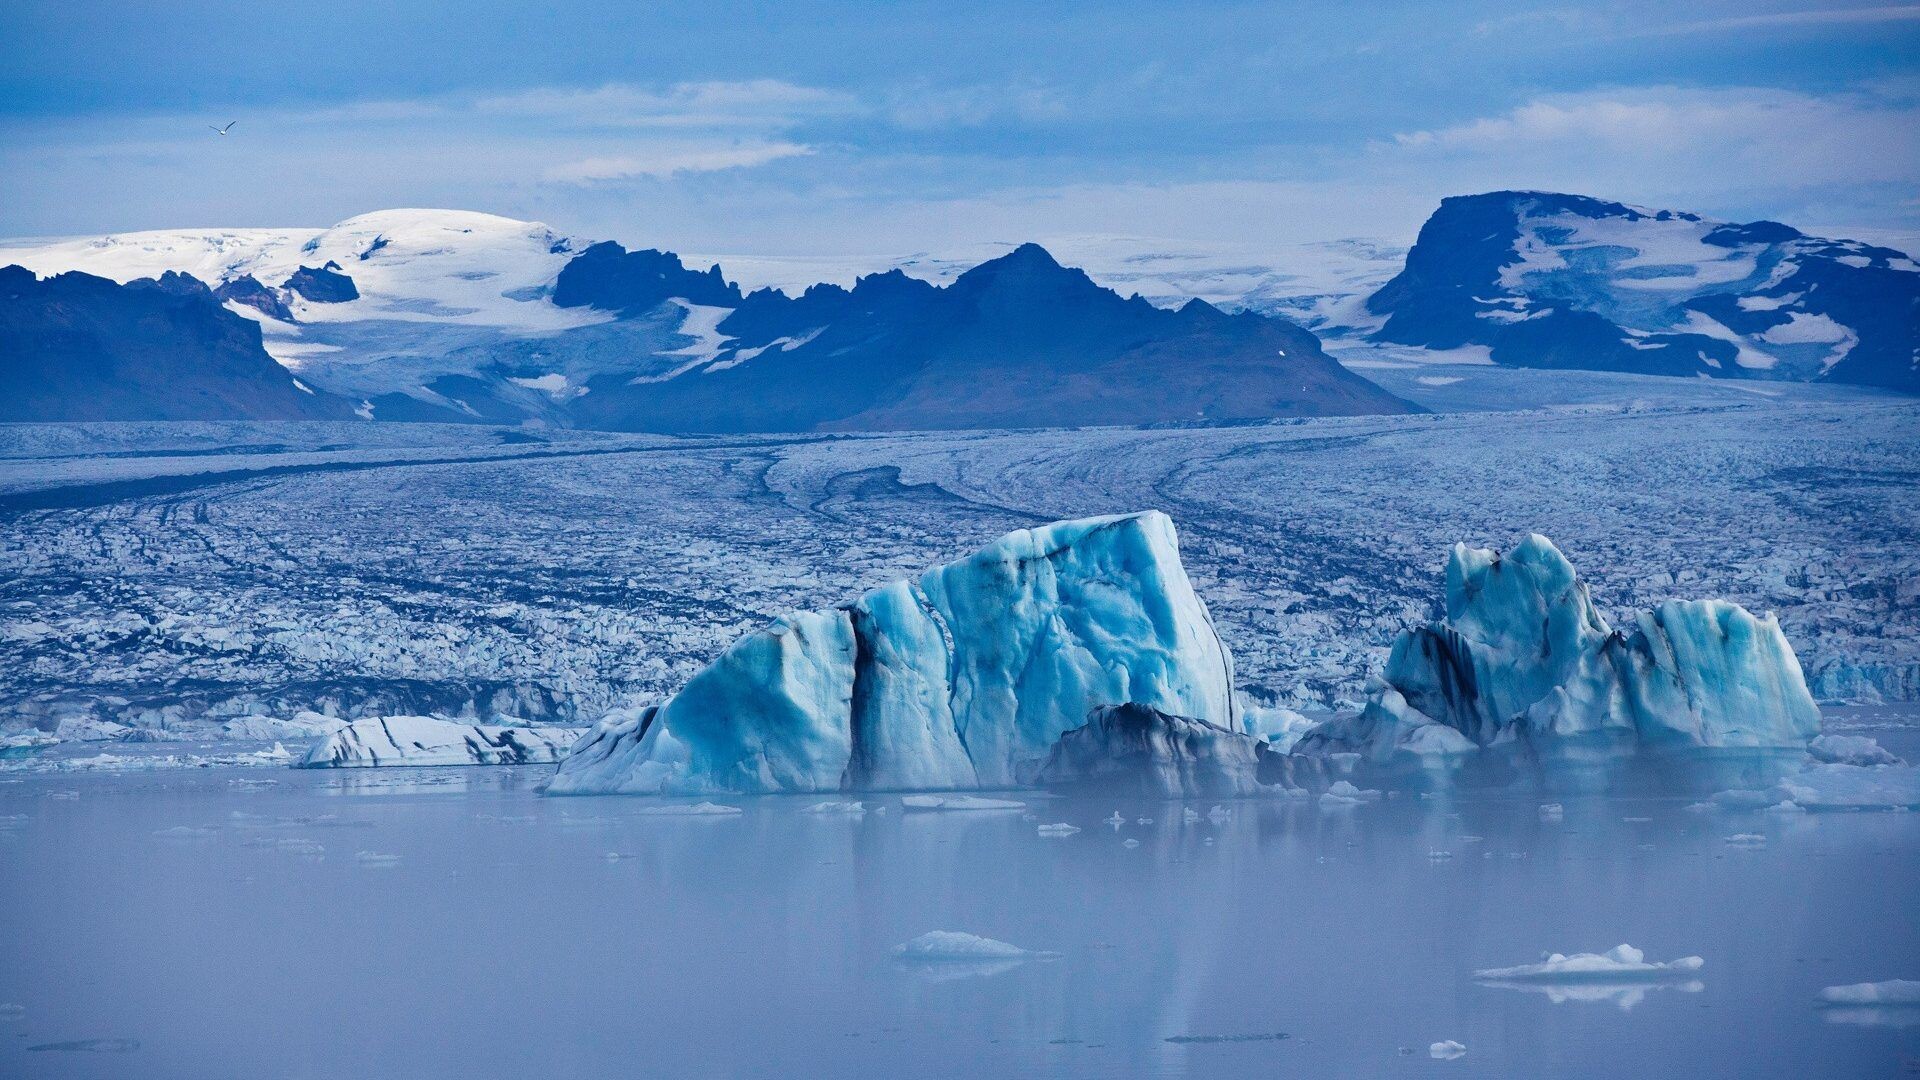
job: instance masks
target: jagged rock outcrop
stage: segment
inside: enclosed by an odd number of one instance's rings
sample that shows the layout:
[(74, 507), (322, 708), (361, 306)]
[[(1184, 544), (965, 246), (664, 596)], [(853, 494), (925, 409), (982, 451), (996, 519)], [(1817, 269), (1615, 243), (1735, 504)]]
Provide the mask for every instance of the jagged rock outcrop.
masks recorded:
[(172, 272), (123, 284), (75, 271), (39, 280), (30, 270), (15, 266), (0, 269), (0, 421), (349, 419), (354, 415), (348, 401), (305, 386), (263, 350), (260, 325), (227, 309), (204, 284), (189, 276)]
[(342, 272), (338, 263), (330, 260), (321, 267), (300, 266), (284, 283), (282, 287), (298, 294), (309, 301), (317, 303), (341, 303), (357, 300), (360, 294), (352, 278)]
[(971, 556), (878, 589), (843, 607), (793, 615), (738, 641), (666, 703), (604, 721), (568, 755), (548, 788), (551, 794), (961, 789), (1029, 782), (1063, 731), (1081, 725), (1096, 706), (1133, 702), (1234, 729), (1231, 660), (1180, 563), (1173, 523), (1161, 513), (1146, 513), (1063, 522), (1010, 534)]

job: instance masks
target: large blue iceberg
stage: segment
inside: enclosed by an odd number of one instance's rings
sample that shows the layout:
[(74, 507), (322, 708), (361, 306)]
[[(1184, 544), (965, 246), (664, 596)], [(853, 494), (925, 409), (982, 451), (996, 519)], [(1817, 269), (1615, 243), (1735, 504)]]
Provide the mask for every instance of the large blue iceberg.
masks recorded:
[(1096, 706), (1134, 703), (1238, 731), (1231, 658), (1181, 566), (1173, 523), (1158, 511), (1063, 522), (1011, 533), (968, 558), (880, 588), (843, 607), (792, 615), (740, 640), (664, 703), (606, 719), (576, 745), (547, 786), (550, 794), (760, 792), (982, 788), (1028, 783), (1064, 731), (1081, 726)]
[(1670, 601), (1636, 616), (1632, 626), (1615, 630), (1598, 611), (1568, 560), (1548, 539), (1535, 533), (1507, 554), (1455, 545), (1447, 568), (1445, 617), (1401, 633), (1394, 643), (1382, 678), (1359, 717), (1327, 723), (1301, 740), (1300, 752), (1356, 750), (1377, 764), (1442, 759), (1492, 748), (1518, 749), (1546, 757), (1572, 750), (1627, 750), (1683, 748), (1802, 749), (1819, 731), (1819, 714), (1794, 653), (1773, 616), (1758, 617), (1724, 600)]

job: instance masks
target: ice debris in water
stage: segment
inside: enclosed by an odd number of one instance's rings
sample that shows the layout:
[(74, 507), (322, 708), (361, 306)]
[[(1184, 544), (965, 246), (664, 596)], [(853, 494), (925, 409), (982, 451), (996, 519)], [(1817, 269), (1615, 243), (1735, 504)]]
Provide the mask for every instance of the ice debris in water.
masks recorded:
[(1538, 809), (1538, 817), (1544, 821), (1556, 821), (1564, 818), (1564, 805), (1557, 803), (1541, 804)]
[(1026, 808), (1024, 802), (963, 795), (910, 795), (902, 797), (901, 801), (905, 809), (917, 811), (957, 811), (1018, 810)]
[(1057, 837), (1071, 836), (1081, 831), (1078, 827), (1068, 823), (1053, 823), (1037, 825), (1037, 833), (1042, 836)]
[(385, 853), (363, 850), (356, 853), (356, 859), (361, 866), (372, 868), (390, 867), (397, 866), (401, 861), (401, 856), (397, 854)]
[(606, 718), (569, 753), (547, 788), (549, 794), (978, 789), (1026, 783), (1065, 730), (1083, 724), (1092, 707), (1133, 702), (1239, 732), (1230, 657), (1180, 563), (1172, 521), (1158, 512), (1063, 522), (1009, 534), (971, 556), (868, 593), (846, 606), (790, 615), (736, 642), (664, 704)]
[(1117, 830), (1123, 825), (1125, 820), (1119, 811), (1115, 810), (1108, 818), (1102, 820), (1106, 824)]
[(1762, 834), (1748, 833), (1739, 833), (1724, 837), (1725, 842), (1730, 845), (1740, 847), (1757, 847), (1764, 846), (1767, 842), (1766, 836)]
[(1903, 765), (1858, 766), (1839, 764), (1820, 764), (1783, 778), (1770, 794), (1781, 799), (1788, 799), (1809, 810), (1861, 810), (1920, 809), (1920, 768)]
[(1670, 978), (1690, 978), (1704, 967), (1704, 960), (1697, 956), (1687, 956), (1667, 963), (1647, 962), (1642, 951), (1623, 943), (1604, 953), (1549, 954), (1539, 963), (1511, 967), (1476, 970), (1473, 979), (1484, 981), (1520, 982), (1612, 982), (1657, 981)]
[(994, 961), (1054, 957), (1057, 953), (1027, 950), (1006, 942), (958, 931), (931, 931), (895, 947), (893, 951), (895, 956), (905, 961), (937, 963)]
[(805, 813), (824, 815), (864, 815), (868, 810), (862, 801), (820, 801), (812, 804), (805, 808)]
[(1402, 633), (1393, 644), (1383, 677), (1361, 715), (1320, 725), (1298, 744), (1309, 752), (1358, 751), (1379, 763), (1437, 761), (1493, 749), (1526, 748), (1550, 761), (1558, 746), (1802, 748), (1819, 730), (1819, 714), (1795, 655), (1772, 615), (1757, 617), (1727, 600), (1670, 601), (1637, 616), (1631, 628), (1617, 631), (1601, 616), (1568, 560), (1550, 541), (1536, 533), (1505, 554), (1456, 544), (1447, 566), (1446, 617)]
[(1824, 763), (1858, 766), (1897, 765), (1902, 763), (1901, 759), (1881, 747), (1872, 737), (1824, 734), (1813, 739), (1807, 746), (1808, 753), (1814, 760)]
[(742, 808), (705, 801), (689, 804), (666, 804), (641, 807), (633, 812), (640, 815), (655, 816), (689, 816), (708, 817), (740, 815)]
[(1467, 1049), (1464, 1044), (1451, 1040), (1443, 1040), (1431, 1044), (1429, 1048), (1430, 1057), (1439, 1060), (1452, 1060), (1465, 1056)]
[(1819, 992), (1818, 999), (1823, 1005), (1868, 1005), (1920, 1006), (1920, 980), (1888, 980), (1880, 982), (1862, 983), (1826, 987)]
[(1382, 792), (1376, 789), (1360, 789), (1346, 779), (1334, 782), (1319, 798), (1320, 806), (1328, 807), (1354, 806), (1381, 798)]

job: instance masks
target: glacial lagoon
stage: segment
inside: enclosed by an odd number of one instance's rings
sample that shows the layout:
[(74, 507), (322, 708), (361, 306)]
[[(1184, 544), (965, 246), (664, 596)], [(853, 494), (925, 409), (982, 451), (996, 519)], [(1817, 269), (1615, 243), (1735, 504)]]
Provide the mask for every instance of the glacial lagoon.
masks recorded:
[[(1920, 1008), (1819, 1008), (1821, 987), (1905, 977), (1920, 967), (1920, 816), (1908, 813), (1793, 813), (1693, 809), (1694, 797), (1560, 797), (1561, 814), (1542, 813), (1537, 794), (1402, 795), (1340, 808), (1307, 799), (1132, 803), (1006, 792), (1023, 810), (907, 812), (896, 795), (864, 796), (865, 813), (815, 809), (820, 797), (717, 798), (740, 814), (660, 814), (696, 800), (542, 797), (549, 766), (304, 771), (271, 767), (65, 768), (46, 755), (0, 774), (0, 1075), (43, 1077), (901, 1077), (1041, 1076), (1895, 1077), (1920, 1061)], [(1655, 961), (1701, 956), (1697, 974), (1645, 983), (1476, 982), (1473, 972), (1627, 943)], [(976, 934), (1052, 956), (959, 963), (904, 963), (893, 949), (933, 929)], [(1911, 760), (1920, 746), (1910, 710), (1846, 710), (1886, 747)], [(181, 747), (114, 748), (115, 756), (175, 755)], [(1466, 1052), (1443, 1060), (1430, 1048), (1449, 1040)]]

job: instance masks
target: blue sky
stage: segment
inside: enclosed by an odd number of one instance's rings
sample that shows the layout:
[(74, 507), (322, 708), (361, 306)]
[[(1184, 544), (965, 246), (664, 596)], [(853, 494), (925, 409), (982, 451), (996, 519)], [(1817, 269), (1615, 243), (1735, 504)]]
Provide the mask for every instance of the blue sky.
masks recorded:
[[(901, 252), (1080, 232), (1274, 244), (1357, 235), (1407, 239), (1441, 196), (1508, 186), (1567, 190), (1736, 218), (1768, 217), (1880, 239), (1920, 233), (1920, 5), (1833, 5), (1771, 0), (1551, 5), (1382, 3), (1357, 11), (1333, 4), (957, 3), (432, 4), (346, 0), (290, 6), (181, 0), (170, 4), (11, 0), (0, 9), (0, 203), (0, 236), (50, 235), (180, 226), (323, 225), (371, 208), (448, 205), (543, 220), (564, 231), (713, 252), (796, 253)], [(238, 120), (227, 139), (207, 126)]]

